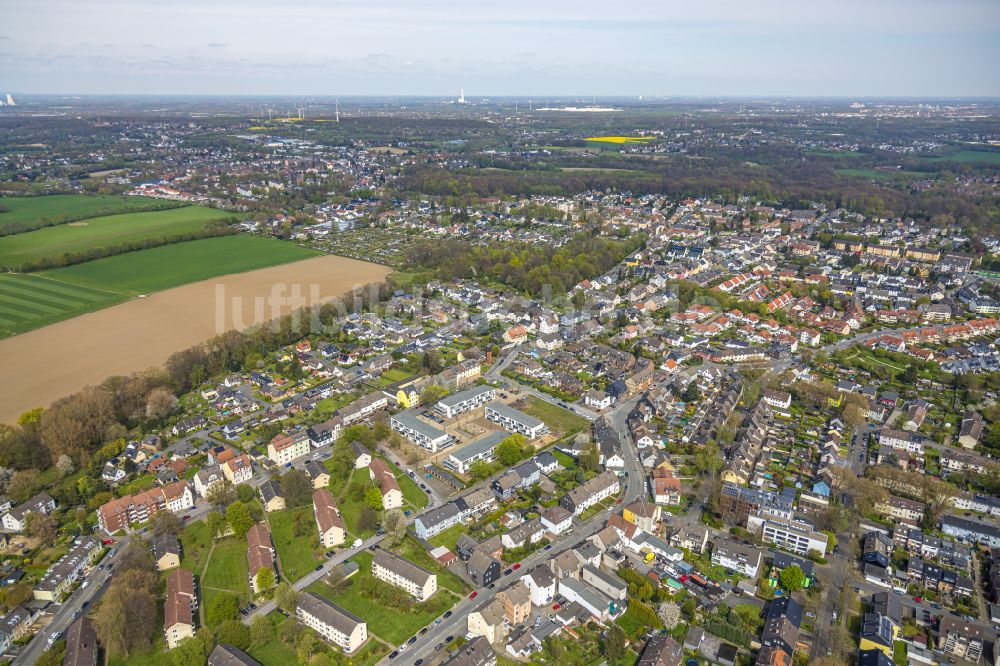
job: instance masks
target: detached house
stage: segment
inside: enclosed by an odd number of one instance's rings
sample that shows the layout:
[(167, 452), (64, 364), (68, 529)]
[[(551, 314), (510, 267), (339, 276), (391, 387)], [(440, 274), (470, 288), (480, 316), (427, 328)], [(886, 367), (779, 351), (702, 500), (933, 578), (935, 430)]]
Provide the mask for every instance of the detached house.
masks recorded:
[(263, 508), (268, 513), (276, 511), (284, 510), (286, 507), (285, 497), (279, 483), (274, 478), (270, 478), (262, 484), (259, 488)]
[(235, 485), (249, 482), (253, 476), (253, 466), (249, 455), (245, 453), (225, 461), (221, 466), (223, 474), (228, 481)]
[(312, 483), (313, 489), (325, 488), (329, 485), (330, 477), (329, 471), (322, 462), (315, 460), (310, 460), (305, 463), (304, 468), (305, 473)]
[(165, 571), (180, 566), (180, 544), (176, 535), (170, 534), (163, 534), (154, 537), (151, 542), (154, 560), (159, 571)]
[(207, 496), (211, 488), (217, 484), (224, 484), (226, 477), (219, 465), (209, 465), (199, 470), (194, 476), (193, 480), (195, 493), (204, 499)]

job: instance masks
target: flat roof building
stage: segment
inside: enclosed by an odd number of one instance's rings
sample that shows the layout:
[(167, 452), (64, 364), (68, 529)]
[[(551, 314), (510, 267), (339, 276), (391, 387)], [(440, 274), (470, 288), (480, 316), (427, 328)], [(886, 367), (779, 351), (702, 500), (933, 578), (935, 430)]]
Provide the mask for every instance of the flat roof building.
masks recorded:
[(527, 439), (532, 440), (548, 433), (548, 428), (541, 420), (511, 407), (501, 402), (493, 402), (485, 405), (485, 415), (487, 419), (499, 424), (506, 430), (524, 435)]
[(489, 386), (481, 385), (447, 396), (436, 403), (434, 408), (436, 412), (447, 418), (452, 418), (496, 399), (496, 388)]
[(471, 465), (478, 461), (492, 462), (495, 458), (494, 454), (496, 446), (511, 434), (505, 431), (497, 431), (485, 435), (452, 452), (443, 462), (444, 466), (458, 473), (467, 474)]
[(390, 425), (393, 430), (403, 435), (412, 442), (434, 453), (451, 445), (452, 437), (439, 428), (423, 421), (418, 418), (414, 410), (409, 410), (393, 415), (390, 420)]

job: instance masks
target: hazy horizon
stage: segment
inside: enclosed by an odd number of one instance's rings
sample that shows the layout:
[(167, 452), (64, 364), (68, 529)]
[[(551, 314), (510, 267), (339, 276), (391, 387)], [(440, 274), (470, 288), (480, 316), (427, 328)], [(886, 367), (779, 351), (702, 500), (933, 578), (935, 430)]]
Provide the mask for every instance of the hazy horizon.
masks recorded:
[(1000, 95), (1000, 3), (990, 0), (884, 0), (878, 3), (853, 0), (824, 5), (776, 0), (747, 3), (734, 0), (710, 0), (700, 4), (640, 1), (611, 6), (591, 0), (539, 3), (511, 0), (498, 6), (459, 0), (433, 0), (424, 3), (390, 0), (329, 2), (304, 0), (287, 7), (276, 0), (178, 0), (168, 6), (119, 0), (38, 0), (7, 7), (0, 33), (0, 90), (23, 94), (404, 97), (455, 97), (462, 88), (467, 97), (519, 97), (820, 98), (988, 98)]

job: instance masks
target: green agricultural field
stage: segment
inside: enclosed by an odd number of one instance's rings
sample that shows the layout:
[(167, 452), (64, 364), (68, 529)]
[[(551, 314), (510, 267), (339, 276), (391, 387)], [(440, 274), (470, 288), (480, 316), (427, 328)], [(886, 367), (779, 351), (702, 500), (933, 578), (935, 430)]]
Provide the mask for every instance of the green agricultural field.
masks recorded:
[(322, 253), (300, 247), (290, 242), (252, 236), (236, 235), (203, 239), (132, 252), (38, 273), (57, 280), (96, 287), (112, 288), (137, 294), (154, 292), (222, 275), (239, 273), (314, 257)]
[(29, 274), (0, 274), (0, 338), (22, 333), (125, 301), (134, 296), (151, 293), (218, 276), (249, 271), (317, 256), (317, 252), (278, 240), (248, 236), (224, 236), (180, 243), (127, 253), (63, 268)]
[(1000, 165), (1000, 151), (963, 150), (951, 155), (922, 157), (923, 161), (936, 162), (950, 161), (957, 162), (982, 162), (996, 165)]
[(121, 302), (127, 298), (123, 293), (111, 290), (66, 283), (31, 274), (0, 274), (0, 337), (8, 337)]
[(934, 173), (926, 173), (910, 171), (881, 171), (873, 169), (863, 168), (839, 168), (834, 170), (837, 175), (848, 177), (855, 177), (880, 180), (888, 180), (898, 178), (922, 178), (933, 177)]
[(0, 266), (18, 266), (24, 262), (59, 256), (65, 253), (83, 252), (92, 249), (113, 246), (123, 243), (200, 231), (211, 221), (226, 217), (226, 213), (214, 209), (198, 206), (189, 206), (181, 208), (160, 211), (129, 213), (100, 217), (0, 238)]
[(814, 156), (827, 157), (859, 157), (863, 155), (863, 153), (855, 151), (827, 150), (819, 149), (806, 150), (806, 154)]
[(15, 224), (31, 228), (41, 226), (44, 218), (56, 224), (68, 219), (80, 219), (114, 214), (122, 210), (142, 208), (151, 209), (164, 205), (163, 201), (141, 197), (112, 196), (56, 195), (29, 197), (0, 197), (0, 210), (5, 207), (7, 212), (0, 212), (0, 228)]

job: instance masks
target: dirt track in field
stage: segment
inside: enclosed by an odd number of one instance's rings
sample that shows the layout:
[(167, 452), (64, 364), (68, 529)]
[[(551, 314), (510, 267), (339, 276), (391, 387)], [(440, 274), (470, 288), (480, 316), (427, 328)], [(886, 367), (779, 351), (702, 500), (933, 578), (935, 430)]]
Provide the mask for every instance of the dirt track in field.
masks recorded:
[(391, 269), (379, 265), (336, 256), (325, 256), (244, 273), (224, 276), (160, 292), (0, 341), (0, 422), (13, 423), (24, 411), (49, 404), (86, 386), (96, 384), (113, 375), (125, 375), (164, 363), (171, 353), (194, 346), (226, 330), (241, 329), (271, 319), (318, 300), (328, 300), (360, 286), (383, 281)]

